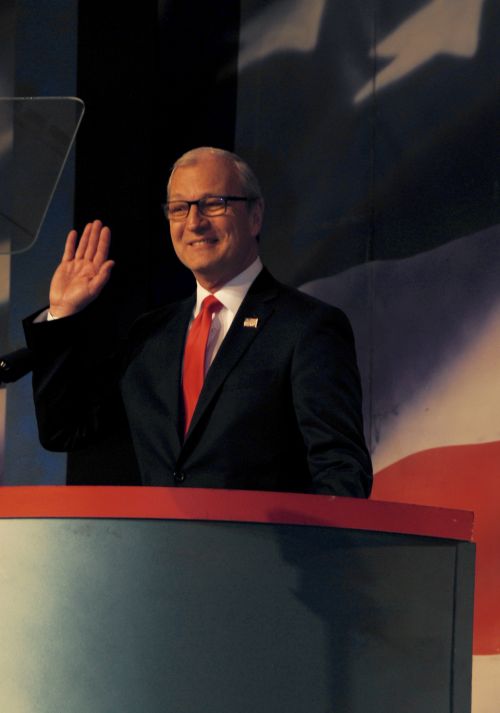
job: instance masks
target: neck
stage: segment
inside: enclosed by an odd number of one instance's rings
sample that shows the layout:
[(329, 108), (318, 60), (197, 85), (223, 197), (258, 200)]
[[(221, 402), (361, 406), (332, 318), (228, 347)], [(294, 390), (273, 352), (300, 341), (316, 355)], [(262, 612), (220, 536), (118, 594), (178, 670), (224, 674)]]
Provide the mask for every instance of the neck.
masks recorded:
[(216, 276), (212, 276), (205, 274), (198, 274), (194, 273), (195, 278), (199, 285), (208, 291), (213, 294), (220, 289), (246, 271), (255, 261), (258, 257), (258, 254), (255, 254), (238, 269), (224, 275), (219, 274)]

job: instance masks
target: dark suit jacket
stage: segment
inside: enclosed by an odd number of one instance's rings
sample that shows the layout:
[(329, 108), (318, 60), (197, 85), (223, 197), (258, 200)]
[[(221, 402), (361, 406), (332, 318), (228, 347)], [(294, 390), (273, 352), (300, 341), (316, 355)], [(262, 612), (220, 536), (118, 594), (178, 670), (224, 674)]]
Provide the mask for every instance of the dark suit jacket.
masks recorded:
[(371, 466), (363, 436), (360, 385), (352, 333), (347, 317), (338, 310), (277, 282), (264, 270), (253, 283), (210, 369), (185, 440), (181, 437), (183, 416), (180, 383), (184, 342), (195, 298), (162, 308), (139, 319), (118, 362), (115, 358), (105, 365), (90, 337), (86, 312), (41, 326), (26, 320), (27, 343), (35, 354), (34, 389), (41, 442), (48, 449), (67, 450), (88, 443), (120, 416), (119, 401), (123, 405), (144, 484), (314, 492), (367, 497), (371, 487)]

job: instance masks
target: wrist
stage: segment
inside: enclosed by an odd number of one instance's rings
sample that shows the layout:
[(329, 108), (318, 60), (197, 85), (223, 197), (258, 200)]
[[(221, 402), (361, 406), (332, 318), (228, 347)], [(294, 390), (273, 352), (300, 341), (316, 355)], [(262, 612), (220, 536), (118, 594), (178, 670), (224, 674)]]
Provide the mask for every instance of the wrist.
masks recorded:
[(48, 309), (48, 315), (50, 315), (50, 320), (55, 320), (73, 315), (80, 311), (80, 309), (59, 307), (51, 304)]

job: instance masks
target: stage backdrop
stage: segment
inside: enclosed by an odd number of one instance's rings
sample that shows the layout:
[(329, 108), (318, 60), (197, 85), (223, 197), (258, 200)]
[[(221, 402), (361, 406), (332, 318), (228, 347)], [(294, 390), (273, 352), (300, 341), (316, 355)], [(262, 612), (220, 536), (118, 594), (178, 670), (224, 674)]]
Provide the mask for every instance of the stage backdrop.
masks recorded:
[(398, 0), (340, 3), (323, 0), (281, 0), (273, 3), (243, 0), (240, 36), (236, 149), (253, 164), (269, 197), (262, 247), (265, 261), (279, 278), (346, 310), (354, 325), (364, 386), (366, 428), (376, 471), (374, 498), (443, 505), (475, 510), (478, 547), (474, 658), (474, 713), (497, 713), (500, 694), (500, 522), (497, 513), (500, 491), (500, 283), (497, 276), (500, 256), (499, 94), (498, 90), (500, 7), (494, 0)]
[[(7, 0), (0, 5), (0, 89), (3, 96), (33, 97), (72, 96), (76, 95), (76, 62), (77, 0)], [(25, 346), (21, 319), (46, 304), (50, 277), (59, 258), (63, 238), (73, 221), (74, 154), (71, 154), (41, 229), (38, 241), (29, 251), (8, 258), (0, 257), (0, 356)], [(32, 404), (31, 380), (26, 378), (0, 389), (0, 484), (30, 483), (35, 484), (64, 483), (66, 468), (66, 455), (44, 452), (39, 445)], [(2, 152), (9, 149), (8, 133), (0, 130), (0, 161)], [(30, 196), (23, 196), (29, 206)]]

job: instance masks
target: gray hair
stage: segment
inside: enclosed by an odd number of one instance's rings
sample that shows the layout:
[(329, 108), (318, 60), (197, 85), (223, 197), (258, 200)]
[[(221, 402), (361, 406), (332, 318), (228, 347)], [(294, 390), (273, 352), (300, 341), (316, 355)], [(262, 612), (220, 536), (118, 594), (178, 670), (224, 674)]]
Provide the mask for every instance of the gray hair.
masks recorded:
[(234, 153), (223, 149), (211, 147), (198, 147), (183, 154), (174, 164), (171, 171), (167, 186), (167, 197), (169, 196), (172, 179), (175, 170), (180, 167), (197, 163), (200, 158), (203, 154), (225, 158), (233, 165), (241, 181), (243, 192), (250, 197), (263, 200), (262, 192), (258, 180), (253, 171), (250, 167), (241, 157)]

